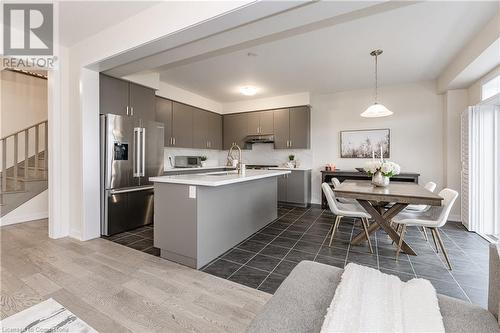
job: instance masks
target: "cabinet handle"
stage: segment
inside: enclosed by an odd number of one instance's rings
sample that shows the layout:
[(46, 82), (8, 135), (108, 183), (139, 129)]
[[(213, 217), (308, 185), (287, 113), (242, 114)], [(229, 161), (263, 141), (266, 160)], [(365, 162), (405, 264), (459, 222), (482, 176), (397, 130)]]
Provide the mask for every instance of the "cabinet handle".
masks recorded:
[(292, 140), (288, 141), (290, 142), (289, 145), (290, 149), (292, 146)]
[(176, 143), (176, 140), (174, 136), (173, 138), (173, 143), (174, 147)]
[(134, 115), (134, 111), (133, 107), (130, 107), (130, 112), (132, 117)]
[(170, 145), (173, 145), (173, 139), (174, 138), (170, 137)]
[(126, 113), (128, 117), (129, 115), (129, 106), (126, 107)]

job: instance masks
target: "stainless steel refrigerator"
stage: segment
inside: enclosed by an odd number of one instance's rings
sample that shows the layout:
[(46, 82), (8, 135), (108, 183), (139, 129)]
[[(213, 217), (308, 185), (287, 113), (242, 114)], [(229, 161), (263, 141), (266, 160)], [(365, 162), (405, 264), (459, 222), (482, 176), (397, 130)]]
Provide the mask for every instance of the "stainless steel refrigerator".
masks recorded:
[(100, 116), (101, 172), (101, 234), (108, 236), (149, 224), (153, 222), (153, 184), (149, 181), (149, 177), (163, 175), (163, 160), (164, 124), (140, 119), (134, 117), (106, 114)]

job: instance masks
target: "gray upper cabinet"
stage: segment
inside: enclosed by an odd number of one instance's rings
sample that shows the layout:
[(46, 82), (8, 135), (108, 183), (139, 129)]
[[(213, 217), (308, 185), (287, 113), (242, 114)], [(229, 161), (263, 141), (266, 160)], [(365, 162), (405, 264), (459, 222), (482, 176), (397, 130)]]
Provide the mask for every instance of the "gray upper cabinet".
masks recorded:
[(271, 109), (270, 111), (264, 111), (258, 112), (260, 117), (259, 116), (260, 123), (259, 134), (273, 134), (274, 126), (274, 113)]
[(191, 106), (160, 97), (156, 97), (155, 110), (155, 115), (156, 121), (161, 122), (165, 125), (165, 132), (164, 147), (196, 148), (203, 149), (222, 149), (222, 116), (218, 114)]
[(208, 141), (209, 147), (207, 148), (214, 149), (222, 149), (222, 116), (218, 114), (210, 112), (206, 112), (208, 115)]
[(100, 94), (99, 98), (100, 102), (100, 114), (113, 114), (140, 118), (146, 121), (151, 120), (155, 120), (155, 90), (147, 87), (123, 80), (100, 74), (100, 79), (99, 86)]
[(298, 149), (306, 149), (310, 148), (310, 108), (307, 106), (303, 106), (297, 107), (290, 108), (290, 125), (289, 148)]
[(99, 98), (100, 108), (100, 114), (112, 114), (128, 116), (129, 98), (129, 83), (125, 81), (110, 77), (106, 75), (100, 74), (100, 81), (99, 86), (100, 94)]
[(289, 109), (279, 109), (273, 111), (274, 115), (274, 147), (277, 149), (284, 149), (288, 148), (289, 142), (290, 125), (289, 122)]
[(247, 113), (241, 113), (237, 114), (232, 114), (224, 115), (223, 120), (223, 149), (229, 149), (233, 143), (238, 144), (241, 148), (245, 148), (245, 139), (248, 128), (247, 129), (248, 124), (247, 119)]
[(200, 148), (204, 149), (209, 148), (209, 138), (208, 140), (209, 132), (209, 117), (208, 112), (198, 109), (193, 110), (193, 148)]
[(164, 124), (164, 147), (172, 146), (172, 124), (173, 102), (167, 99), (159, 97), (155, 97), (155, 109), (156, 121), (160, 122)]
[(193, 114), (193, 148), (214, 149), (222, 149), (222, 116), (211, 112), (200, 109), (196, 109)]
[(260, 118), (259, 112), (249, 112), (247, 115), (247, 129), (246, 133), (249, 135), (254, 135), (259, 134), (260, 122), (259, 120)]
[(296, 107), (285, 109), (274, 110), (274, 131), (275, 149), (306, 149), (310, 148), (310, 108), (307, 106), (302, 106), (300, 107)]
[(129, 111), (131, 116), (136, 116), (144, 120), (155, 120), (155, 92), (153, 89), (132, 83), (129, 83), (129, 103), (130, 109)]
[(247, 115), (247, 135), (266, 134), (273, 134), (273, 110), (267, 111), (249, 112)]
[(193, 147), (193, 114), (195, 110), (194, 107), (176, 102), (173, 102), (172, 129), (172, 145), (176, 147), (190, 148)]

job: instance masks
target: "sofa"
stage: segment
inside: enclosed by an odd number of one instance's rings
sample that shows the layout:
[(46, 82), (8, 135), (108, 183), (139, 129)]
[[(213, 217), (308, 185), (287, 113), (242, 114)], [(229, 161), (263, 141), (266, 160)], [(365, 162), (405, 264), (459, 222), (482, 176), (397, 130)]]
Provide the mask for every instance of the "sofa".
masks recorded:
[[(302, 261), (294, 269), (281, 285), (273, 296), (253, 320), (247, 329), (247, 333), (282, 332), (292, 333), (315, 332), (320, 332), (325, 315), (334, 295), (337, 286), (343, 273), (343, 269), (309, 261)], [(488, 309), (454, 298), (438, 294), (438, 300), (446, 332), (483, 333), (500, 333), (500, 328), (498, 319), (500, 298), (500, 260), (498, 250), (495, 245), (490, 245)]]

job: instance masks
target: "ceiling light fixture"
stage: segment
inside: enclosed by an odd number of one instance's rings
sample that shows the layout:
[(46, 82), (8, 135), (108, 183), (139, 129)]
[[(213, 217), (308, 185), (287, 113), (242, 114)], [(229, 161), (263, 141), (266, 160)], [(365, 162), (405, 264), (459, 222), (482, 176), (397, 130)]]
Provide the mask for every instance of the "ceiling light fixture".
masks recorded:
[(378, 103), (378, 56), (382, 54), (384, 50), (378, 49), (371, 52), (370, 51), (370, 55), (375, 57), (375, 103), (367, 108), (361, 115), (363, 117), (372, 118), (389, 116), (393, 114), (393, 112), (389, 110), (383, 105)]
[(246, 96), (252, 96), (256, 94), (258, 90), (256, 87), (252, 86), (244, 86), (239, 89), (240, 93)]

